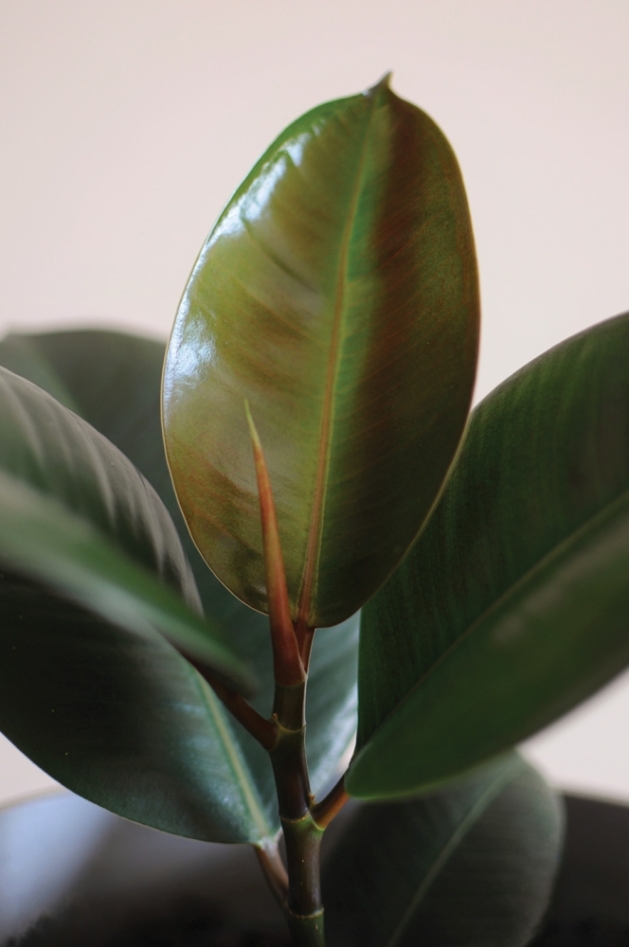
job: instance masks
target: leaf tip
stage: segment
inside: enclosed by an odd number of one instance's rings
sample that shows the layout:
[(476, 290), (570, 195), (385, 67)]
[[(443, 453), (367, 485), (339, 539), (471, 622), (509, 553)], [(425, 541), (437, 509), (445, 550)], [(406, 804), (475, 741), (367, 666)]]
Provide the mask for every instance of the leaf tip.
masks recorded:
[(257, 430), (252, 416), (248, 399), (244, 399), (244, 408), (248, 426), (252, 442), (257, 446), (260, 442)]
[[(258, 472), (258, 476), (262, 475), (264, 481), (268, 481), (268, 474), (264, 457), (261, 440), (250, 409), (248, 399), (244, 399), (244, 405), (254, 457), (256, 468)], [(260, 500), (263, 504), (265, 500), (265, 494), (270, 488), (270, 483), (266, 491), (259, 482)]]
[(365, 94), (369, 96), (375, 96), (382, 91), (390, 91), (390, 83), (392, 78), (393, 72), (390, 70), (383, 75), (376, 84), (366, 90)]

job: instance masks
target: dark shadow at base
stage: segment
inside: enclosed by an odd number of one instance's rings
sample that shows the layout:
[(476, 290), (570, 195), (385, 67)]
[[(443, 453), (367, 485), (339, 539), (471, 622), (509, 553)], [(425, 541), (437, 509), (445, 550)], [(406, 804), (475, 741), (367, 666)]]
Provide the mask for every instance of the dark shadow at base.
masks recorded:
[[(261, 877), (255, 856), (248, 846), (222, 846), (183, 839), (127, 822), (67, 792), (0, 810), (0, 947), (288, 947), (289, 941), (281, 913)], [(567, 825), (564, 855), (547, 920), (533, 947), (629, 947), (629, 807), (573, 796), (566, 796)]]
[(567, 822), (564, 854), (547, 920), (542, 932), (535, 941), (535, 947), (629, 947), (629, 807), (576, 796), (567, 795), (565, 799)]

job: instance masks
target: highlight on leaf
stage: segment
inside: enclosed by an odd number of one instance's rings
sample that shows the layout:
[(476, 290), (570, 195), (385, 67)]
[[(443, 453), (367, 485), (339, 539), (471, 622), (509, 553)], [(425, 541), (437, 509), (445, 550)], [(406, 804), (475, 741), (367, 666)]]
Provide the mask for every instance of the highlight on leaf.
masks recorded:
[(264, 549), (259, 529), (258, 493), (250, 456), (250, 435), (241, 404), (249, 399), (265, 451), (282, 543), (291, 618), (310, 628), (333, 626), (354, 614), (391, 573), (417, 535), (441, 491), (464, 431), (475, 376), (479, 321), (478, 281), (471, 224), (460, 170), (448, 141), (432, 120), (381, 82), (364, 93), (321, 105), (291, 124), (264, 154), (228, 204), (203, 247), (184, 293), (167, 351), (163, 388), (163, 421), (167, 456), (181, 508), (199, 550), (212, 570), (231, 591), (254, 609), (266, 611)]
[[(0, 570), (0, 727), (13, 742), (62, 784), (129, 819), (193, 838), (253, 845), (297, 947), (409, 945), (521, 947), (534, 936), (551, 894), (562, 838), (562, 806), (534, 769), (507, 750), (628, 664), (629, 564), (629, 316), (620, 317), (560, 345), (506, 382), (475, 411), (461, 450), (476, 368), (479, 304), (473, 237), (462, 179), (451, 146), (429, 116), (392, 93), (388, 76), (363, 94), (329, 102), (300, 117), (277, 138), (236, 192), (204, 245), (184, 292), (166, 355), (160, 420), (160, 345), (114, 333), (59, 333), (0, 341), (0, 363), (24, 373), (54, 396), (0, 369)], [(320, 839), (352, 793), (371, 804), (352, 803), (320, 871)], [(249, 662), (262, 684), (248, 702)], [(357, 725), (357, 752), (342, 773)]]

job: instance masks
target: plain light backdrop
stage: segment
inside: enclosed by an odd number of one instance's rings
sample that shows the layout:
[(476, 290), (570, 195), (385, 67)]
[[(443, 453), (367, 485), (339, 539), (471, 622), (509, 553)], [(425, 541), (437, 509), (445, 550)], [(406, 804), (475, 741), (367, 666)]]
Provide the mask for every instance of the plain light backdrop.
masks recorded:
[[(477, 398), (541, 351), (587, 326), (629, 308), (629, 55), (629, 4), (624, 0), (241, 0), (53, 0), (0, 0), (0, 330), (30, 330), (77, 325), (117, 326), (158, 337), (166, 337), (184, 284), (203, 240), (224, 203), (262, 151), (287, 123), (319, 102), (360, 91), (392, 69), (394, 91), (426, 109), (445, 131), (459, 156), (470, 200), (480, 265), (484, 328)], [(623, 676), (587, 704), (526, 745), (526, 751), (558, 785), (629, 800), (629, 677)], [(12, 799), (55, 784), (6, 741), (0, 743), (0, 800)]]

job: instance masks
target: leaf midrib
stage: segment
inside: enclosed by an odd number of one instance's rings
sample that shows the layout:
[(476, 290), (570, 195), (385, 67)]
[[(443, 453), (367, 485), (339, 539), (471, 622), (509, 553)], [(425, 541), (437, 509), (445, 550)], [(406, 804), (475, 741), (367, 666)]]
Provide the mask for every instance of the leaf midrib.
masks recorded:
[(309, 614), (314, 583), (321, 553), (323, 515), (328, 485), (333, 421), (333, 400), (339, 364), (340, 333), (345, 300), (347, 261), (366, 162), (367, 147), (376, 107), (376, 95), (370, 95), (371, 110), (366, 125), (347, 219), (344, 230), (339, 253), (331, 346), (325, 385), (323, 407), (319, 437), (318, 457), (314, 491), (298, 607), (298, 621), (307, 622)]
[(386, 943), (386, 947), (396, 947), (411, 921), (416, 910), (421, 903), (432, 884), (457, 847), (492, 801), (515, 777), (517, 772), (510, 766), (498, 777), (491, 784), (481, 795), (452, 834), (437, 856), (424, 877), (397, 926)]
[(276, 834), (267, 819), (254, 791), (254, 784), (247, 766), (243, 759), (235, 737), (231, 737), (221, 708), (213, 691), (201, 676), (195, 671), (199, 685), (230, 767), (236, 779), (236, 783), (240, 791), (241, 797), (251, 817), (252, 821), (260, 832), (260, 839), (255, 840), (257, 845), (261, 841), (272, 839)]

